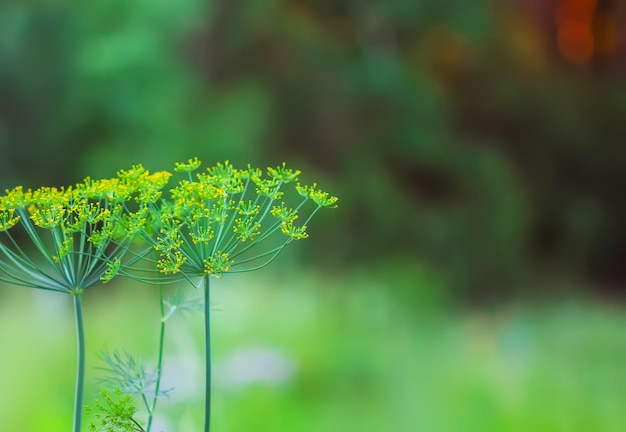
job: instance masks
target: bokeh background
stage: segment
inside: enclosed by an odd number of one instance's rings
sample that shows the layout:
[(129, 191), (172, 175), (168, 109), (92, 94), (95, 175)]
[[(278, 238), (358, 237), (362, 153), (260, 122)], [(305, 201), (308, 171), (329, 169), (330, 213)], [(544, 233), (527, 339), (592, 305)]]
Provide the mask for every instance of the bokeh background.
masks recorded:
[[(105, 177), (138, 162), (152, 170), (171, 169), (174, 162), (197, 156), (208, 165), (227, 160), (237, 165), (275, 166), (285, 161), (341, 199), (339, 209), (322, 213), (310, 226), (311, 238), (292, 247), (273, 267), (246, 276), (230, 275), (214, 283), (215, 430), (228, 432), (509, 431), (622, 431), (626, 422), (626, 317), (623, 299), (626, 276), (626, 146), (626, 3), (622, 0), (118, 0), (2, 0), (0, 8), (0, 187), (74, 184), (86, 176)], [(71, 424), (75, 353), (70, 299), (1, 285), (0, 296), (0, 431), (68, 431)], [(90, 361), (88, 399), (97, 392), (98, 351), (124, 348), (154, 363), (159, 310), (153, 288), (120, 281), (89, 292), (85, 299)], [(176, 389), (163, 405), (159, 428), (166, 431), (200, 431), (201, 332), (199, 316), (176, 320), (169, 333), (166, 375)]]

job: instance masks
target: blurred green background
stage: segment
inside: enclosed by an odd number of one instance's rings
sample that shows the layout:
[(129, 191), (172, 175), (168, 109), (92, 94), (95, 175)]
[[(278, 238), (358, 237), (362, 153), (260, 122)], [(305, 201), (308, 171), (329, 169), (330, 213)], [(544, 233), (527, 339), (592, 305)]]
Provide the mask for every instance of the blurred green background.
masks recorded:
[[(109, 176), (138, 162), (152, 170), (171, 169), (174, 162), (197, 156), (208, 165), (228, 159), (236, 165), (276, 166), (284, 161), (303, 170), (303, 182), (315, 181), (341, 199), (339, 209), (322, 213), (310, 226), (311, 238), (292, 247), (273, 267), (247, 276), (232, 275), (215, 282), (215, 431), (266, 431), (357, 432), (380, 431), (622, 431), (626, 422), (626, 347), (624, 293), (626, 277), (626, 208), (623, 191), (626, 184), (626, 4), (619, 0), (366, 0), (89, 0), (3, 0), (0, 9), (0, 187), (72, 184), (87, 176)], [(66, 431), (70, 429), (75, 355), (70, 299), (3, 285), (0, 289), (0, 431)], [(153, 364), (159, 312), (152, 287), (120, 282), (88, 292), (85, 299), (90, 359), (88, 399), (95, 393), (99, 350), (120, 348), (137, 352)], [(169, 334), (166, 371), (176, 389), (163, 407), (161, 429), (168, 431), (200, 431), (201, 331), (199, 317), (176, 320)]]

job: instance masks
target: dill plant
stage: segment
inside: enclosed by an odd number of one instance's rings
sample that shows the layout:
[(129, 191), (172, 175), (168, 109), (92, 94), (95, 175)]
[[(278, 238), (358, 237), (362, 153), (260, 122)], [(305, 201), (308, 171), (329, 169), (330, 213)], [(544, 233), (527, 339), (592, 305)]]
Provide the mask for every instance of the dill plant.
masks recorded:
[[(316, 184), (308, 186), (298, 183), (300, 171), (287, 168), (285, 164), (264, 171), (250, 166), (239, 170), (226, 161), (199, 172), (201, 162), (195, 158), (183, 163), (177, 163), (174, 170), (185, 175), (170, 191), (169, 197), (162, 197), (155, 221), (154, 235), (145, 236), (145, 240), (151, 242), (157, 256), (151, 262), (167, 281), (185, 280), (203, 291), (205, 350), (205, 394), (204, 431), (210, 431), (211, 403), (211, 374), (210, 279), (228, 273), (248, 272), (262, 268), (272, 262), (285, 247), (294, 241), (308, 238), (307, 224), (322, 207), (336, 207), (337, 198), (317, 188)], [(158, 395), (163, 353), (163, 337), (165, 321), (177, 308), (164, 301), (160, 290), (161, 304), (161, 335), (158, 357), (156, 390), (152, 406), (148, 409), (149, 419), (147, 430), (149, 431)], [(120, 273), (147, 281), (159, 282), (159, 278), (140, 276), (144, 268), (135, 269), (128, 265)]]
[[(81, 430), (85, 365), (85, 339), (81, 296), (86, 289), (100, 282), (108, 282), (118, 275), (157, 285), (161, 314), (157, 366), (156, 371), (148, 373), (135, 357), (118, 353), (103, 356), (111, 379), (103, 383), (112, 390), (104, 390), (101, 401), (96, 401), (96, 423), (90, 423), (90, 430), (136, 430), (150, 432), (159, 396), (168, 393), (160, 388), (163, 365), (165, 324), (175, 312), (197, 309), (198, 303), (181, 293), (165, 299), (162, 284), (187, 281), (203, 292), (205, 348), (205, 391), (204, 432), (210, 431), (211, 398), (210, 278), (229, 273), (246, 272), (262, 268), (272, 262), (288, 244), (308, 237), (307, 224), (322, 207), (336, 207), (337, 198), (317, 188), (316, 183), (308, 187), (297, 182), (301, 171), (287, 168), (285, 164), (265, 171), (249, 166), (238, 170), (227, 161), (197, 172), (202, 162), (195, 158), (175, 165), (174, 170), (184, 175), (165, 197), (162, 192), (173, 174), (163, 171), (152, 174), (140, 165), (118, 172), (116, 178), (96, 180), (88, 178), (73, 187), (61, 188), (43, 187), (34, 191), (17, 187), (0, 197), (0, 280), (19, 285), (70, 294), (74, 300), (78, 355), (74, 415), (74, 432)], [(139, 394), (148, 414), (146, 429), (134, 419), (136, 408), (129, 396), (133, 393)], [(31, 243), (29, 247), (20, 246), (20, 235), (25, 233)]]
[(119, 388), (110, 391), (107, 387), (101, 389), (99, 398), (94, 400), (94, 407), (86, 407), (87, 413), (94, 412), (94, 421), (90, 423), (88, 428), (89, 432), (145, 432), (145, 430), (135, 418), (137, 409), (130, 395), (124, 392)]
[[(81, 430), (85, 373), (85, 336), (83, 318), (82, 293), (101, 281), (110, 281), (122, 266), (137, 232), (143, 232), (147, 227), (149, 214), (143, 208), (160, 197), (160, 190), (168, 181), (170, 174), (165, 172), (150, 174), (137, 164), (131, 170), (118, 172), (116, 178), (99, 180), (86, 179), (81, 183), (66, 188), (44, 187), (34, 190), (25, 190), (20, 186), (8, 191), (0, 199), (0, 280), (16, 285), (68, 294), (73, 298), (77, 339), (77, 360), (73, 431), (77, 432)], [(20, 244), (25, 237), (31, 242), (26, 245)], [(129, 256), (131, 262), (141, 255)]]

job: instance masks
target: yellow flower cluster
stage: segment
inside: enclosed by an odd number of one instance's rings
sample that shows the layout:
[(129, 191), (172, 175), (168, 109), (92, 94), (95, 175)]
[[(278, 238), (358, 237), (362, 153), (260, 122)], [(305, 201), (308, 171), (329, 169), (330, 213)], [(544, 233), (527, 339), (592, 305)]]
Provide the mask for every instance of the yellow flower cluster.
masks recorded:
[(296, 187), (299, 194), (306, 198), (313, 200), (318, 206), (323, 207), (328, 207), (335, 208), (338, 198), (334, 196), (329, 195), (328, 193), (321, 190), (317, 189), (317, 184), (315, 183), (311, 186), (303, 186), (299, 184)]
[(0, 208), (0, 232), (7, 231), (18, 223), (20, 219), (20, 215), (15, 215), (15, 210), (13, 209)]
[[(176, 230), (171, 230), (171, 222), (160, 227), (154, 248), (160, 252), (159, 267), (163, 273), (177, 273), (184, 269), (187, 274), (211, 274), (222, 273), (240, 265), (254, 263), (260, 266), (270, 261), (289, 242), (308, 237), (305, 224), (296, 227), (295, 222), (299, 217), (298, 212), (306, 201), (312, 200), (318, 206), (310, 212), (308, 220), (321, 206), (333, 207), (337, 199), (313, 187), (301, 189), (305, 192), (304, 199), (296, 209), (287, 207), (284, 201), (277, 205), (276, 201), (285, 198), (284, 185), (297, 181), (300, 171), (287, 168), (285, 163), (275, 168), (268, 168), (266, 172), (248, 165), (246, 169), (237, 169), (227, 161), (208, 168), (192, 177), (190, 173), (199, 169), (200, 161), (194, 158), (185, 163), (177, 163), (175, 170), (188, 173), (189, 177), (179, 182), (171, 191), (171, 198), (165, 206), (169, 209), (168, 218), (176, 219)], [(274, 233), (286, 236), (282, 242), (268, 241), (266, 251), (260, 251), (256, 245), (262, 241), (272, 237)]]
[[(127, 171), (119, 171), (114, 178), (98, 180), (87, 178), (81, 183), (68, 187), (44, 187), (34, 190), (25, 190), (21, 187), (6, 191), (5, 195), (0, 197), (0, 231), (6, 234), (0, 240), (0, 277), (6, 280), (34, 286), (71, 292), (79, 292), (100, 279), (108, 282), (121, 268), (121, 257), (126, 253), (133, 237), (146, 237), (151, 213), (171, 175), (167, 172), (150, 173), (139, 164)], [(34, 248), (21, 248), (9, 230), (19, 224), (31, 240)], [(35, 258), (31, 257), (34, 252), (51, 264), (51, 269), (41, 269)]]
[[(287, 168), (285, 163), (265, 171), (255, 168), (236, 169), (227, 161), (193, 174), (202, 164), (196, 157), (183, 163), (176, 163), (174, 171), (187, 173), (188, 178), (180, 181), (164, 196), (163, 192), (173, 174), (166, 171), (151, 173), (141, 165), (133, 165), (129, 170), (119, 170), (113, 178), (97, 180), (86, 178), (83, 182), (67, 188), (43, 187), (32, 191), (17, 187), (0, 196), (0, 233), (7, 232), (20, 223), (40, 251), (48, 251), (47, 246), (51, 243), (50, 257), (67, 278), (80, 279), (80, 271), (99, 272), (99, 278), (106, 282), (124, 270), (123, 256), (131, 246), (131, 240), (137, 238), (149, 244), (159, 255), (156, 264), (159, 271), (168, 274), (221, 274), (239, 265), (266, 264), (289, 242), (307, 237), (306, 224), (320, 207), (336, 207), (337, 198), (312, 186), (296, 185), (295, 190), (304, 198), (294, 209), (285, 205), (285, 185), (296, 182), (301, 172)], [(295, 222), (307, 201), (315, 203), (303, 225), (296, 227)], [(275, 233), (286, 236), (281, 242), (269, 241), (267, 251), (255, 246)], [(0, 241), (0, 251), (11, 257), (11, 248)], [(41, 240), (42, 232), (51, 232), (51, 242)], [(0, 269), (6, 272), (8, 267), (4, 265)]]
[(219, 276), (224, 273), (229, 271), (230, 267), (235, 262), (231, 260), (230, 261), (228, 253), (224, 253), (219, 250), (217, 253), (203, 260), (204, 264), (204, 273)]

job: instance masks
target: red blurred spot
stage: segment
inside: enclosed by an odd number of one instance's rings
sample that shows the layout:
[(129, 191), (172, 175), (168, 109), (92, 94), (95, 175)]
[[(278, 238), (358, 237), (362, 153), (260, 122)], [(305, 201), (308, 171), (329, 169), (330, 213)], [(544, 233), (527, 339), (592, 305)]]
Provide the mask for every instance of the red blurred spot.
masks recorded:
[(556, 12), (556, 17), (558, 44), (559, 51), (564, 58), (570, 62), (577, 65), (584, 65), (588, 63), (593, 56), (595, 47), (593, 33), (593, 23), (596, 10), (597, 0), (562, 0)]

